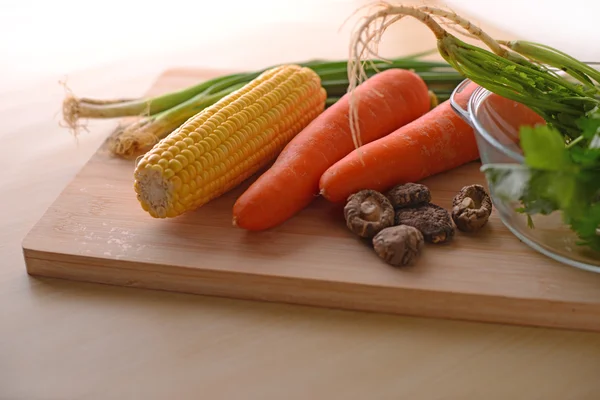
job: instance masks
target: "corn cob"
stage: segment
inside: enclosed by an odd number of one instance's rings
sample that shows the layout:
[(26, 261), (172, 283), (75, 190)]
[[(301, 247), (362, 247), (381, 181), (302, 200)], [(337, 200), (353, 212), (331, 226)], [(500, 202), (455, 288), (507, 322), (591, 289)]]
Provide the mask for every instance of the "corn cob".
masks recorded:
[(134, 189), (142, 208), (155, 218), (174, 217), (197, 208), (237, 186), (271, 161), (275, 159), (288, 142), (325, 109), (326, 91), (322, 88), (320, 77), (311, 69), (292, 64), (269, 69), (241, 88), (224, 97), (213, 105), (204, 109), (160, 141), (138, 161), (134, 173)]

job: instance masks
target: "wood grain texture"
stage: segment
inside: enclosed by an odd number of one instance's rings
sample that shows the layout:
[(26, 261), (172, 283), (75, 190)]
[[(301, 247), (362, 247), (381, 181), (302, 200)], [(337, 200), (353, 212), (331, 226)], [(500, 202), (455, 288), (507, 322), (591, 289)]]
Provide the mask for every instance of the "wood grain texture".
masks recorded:
[[(373, 251), (345, 228), (341, 207), (319, 199), (287, 223), (267, 232), (246, 232), (231, 226), (231, 209), (236, 198), (252, 180), (196, 211), (171, 220), (151, 219), (137, 203), (132, 186), (133, 161), (113, 158), (103, 145), (56, 200), (25, 238), (23, 248), (28, 274), (116, 285), (248, 299), (421, 316), (600, 331), (600, 276), (559, 264), (531, 250), (508, 231), (494, 213), (487, 227), (477, 235), (459, 234), (448, 245), (428, 245), (416, 267), (401, 270), (391, 268), (376, 257)], [(424, 181), (432, 190), (433, 202), (448, 208), (455, 193), (464, 185), (484, 182), (476, 162)], [(157, 93), (186, 86), (219, 71), (169, 70), (159, 78), (151, 91)]]

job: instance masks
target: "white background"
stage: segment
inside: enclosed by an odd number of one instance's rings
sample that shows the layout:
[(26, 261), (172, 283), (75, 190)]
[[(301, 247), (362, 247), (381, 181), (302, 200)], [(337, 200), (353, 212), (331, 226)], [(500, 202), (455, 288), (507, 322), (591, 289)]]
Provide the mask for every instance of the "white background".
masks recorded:
[[(0, 93), (37, 84), (88, 69), (115, 66), (115, 74), (134, 74), (136, 69), (160, 72), (163, 68), (184, 65), (236, 68), (240, 62), (252, 66), (252, 54), (269, 45), (267, 32), (273, 28), (300, 39), (303, 29), (311, 29), (305, 22), (311, 20), (314, 27), (330, 34), (358, 6), (355, 0), (162, 0), (153, 5), (151, 0), (100, 0), (96, 2), (68, 0), (0, 0)], [(482, 20), (489, 20), (501, 29), (513, 32), (520, 37), (539, 41), (556, 46), (584, 60), (600, 60), (600, 0), (571, 0), (567, 2), (550, 0), (447, 0), (446, 4), (468, 12)], [(198, 54), (198, 49), (214, 42), (216, 46), (231, 46), (230, 56), (215, 57), (213, 53)], [(333, 15), (328, 9), (335, 7), (337, 14)], [(292, 47), (280, 51), (294, 53)], [(344, 48), (340, 46), (340, 53), (334, 56), (343, 55)], [(340, 9), (347, 11), (345, 15), (339, 15)], [(247, 44), (252, 38), (255, 48)], [(315, 54), (324, 57), (330, 54)]]

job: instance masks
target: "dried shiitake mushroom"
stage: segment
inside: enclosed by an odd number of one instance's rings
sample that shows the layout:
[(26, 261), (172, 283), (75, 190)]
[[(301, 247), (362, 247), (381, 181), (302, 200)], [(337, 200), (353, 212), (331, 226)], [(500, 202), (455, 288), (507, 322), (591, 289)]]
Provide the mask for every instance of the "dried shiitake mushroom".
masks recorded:
[(424, 239), (422, 233), (417, 229), (411, 226), (405, 225), (398, 225), (382, 229), (373, 239), (373, 246), (376, 253), (381, 258), (387, 263), (396, 267), (413, 265), (420, 255), (424, 245)]
[(348, 228), (353, 232), (362, 237), (367, 238), (371, 238), (385, 228), (392, 226), (394, 223), (394, 210), (390, 202), (382, 193), (372, 190), (363, 190), (350, 196), (344, 208), (344, 214)]
[(441, 243), (449, 241), (453, 238), (455, 232), (450, 213), (442, 207), (432, 203), (428, 203), (408, 208), (401, 208), (396, 211), (396, 225), (407, 225), (415, 227), (423, 234), (425, 241), (432, 243)]
[(431, 194), (429, 188), (423, 184), (411, 183), (403, 184), (397, 185), (391, 189), (386, 194), (386, 196), (390, 201), (394, 208), (412, 207), (421, 204), (431, 202)]
[(467, 232), (473, 232), (483, 227), (487, 223), (492, 210), (492, 202), (490, 197), (487, 193), (482, 185), (474, 184), (462, 188), (458, 194), (454, 197), (452, 205), (453, 205), (451, 216), (458, 229)]

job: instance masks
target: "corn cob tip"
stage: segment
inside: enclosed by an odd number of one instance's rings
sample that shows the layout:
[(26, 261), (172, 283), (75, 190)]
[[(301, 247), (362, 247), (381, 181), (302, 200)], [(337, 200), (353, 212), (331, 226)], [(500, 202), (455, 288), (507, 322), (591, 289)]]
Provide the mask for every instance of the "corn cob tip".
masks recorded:
[(144, 168), (136, 172), (136, 180), (135, 187), (137, 198), (143, 209), (155, 218), (167, 218), (167, 209), (171, 203), (170, 194), (172, 191), (172, 184), (165, 179), (159, 171), (151, 168)]

